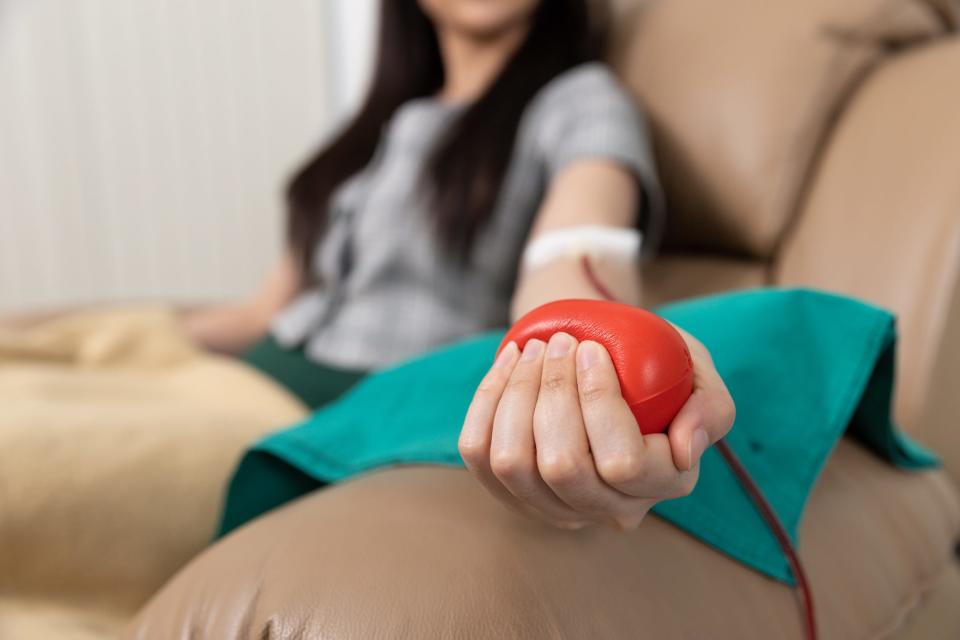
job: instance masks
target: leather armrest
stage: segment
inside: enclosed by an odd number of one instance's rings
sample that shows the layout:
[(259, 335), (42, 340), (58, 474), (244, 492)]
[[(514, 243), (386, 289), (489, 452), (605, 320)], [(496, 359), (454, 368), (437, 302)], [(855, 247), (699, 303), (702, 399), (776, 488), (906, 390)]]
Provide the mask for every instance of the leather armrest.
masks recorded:
[[(240, 528), (194, 559), (138, 615), (124, 636), (130, 640), (315, 637), (336, 640), (371, 638), (473, 638), (477, 640), (569, 638), (748, 639), (800, 638), (803, 626), (793, 590), (746, 568), (653, 515), (635, 531), (620, 533), (600, 527), (568, 532), (522, 518), (502, 506), (463, 469), (434, 466), (405, 466), (369, 473), (303, 497)], [(948, 564), (960, 526), (960, 503), (951, 482), (941, 470), (913, 473), (900, 472), (848, 439), (841, 440), (813, 490), (798, 535), (819, 611), (823, 638), (867, 638), (894, 627), (920, 602)], [(954, 610), (937, 624), (946, 632), (960, 625), (960, 615)]]

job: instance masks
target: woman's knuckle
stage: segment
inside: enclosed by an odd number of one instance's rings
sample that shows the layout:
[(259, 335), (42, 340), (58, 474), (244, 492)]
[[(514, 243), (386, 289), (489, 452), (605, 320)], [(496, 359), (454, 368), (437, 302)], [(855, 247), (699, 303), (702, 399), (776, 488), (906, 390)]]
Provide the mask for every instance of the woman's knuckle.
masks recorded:
[(538, 465), (541, 476), (548, 484), (557, 485), (563, 485), (577, 482), (583, 475), (583, 466), (576, 456), (566, 452), (556, 452), (543, 456)]
[(490, 376), (486, 376), (477, 387), (476, 394), (479, 397), (488, 397), (496, 393), (499, 389), (501, 385)]
[(524, 474), (526, 464), (523, 457), (511, 451), (498, 451), (491, 454), (490, 461), (491, 470), (499, 479), (515, 479)]
[(458, 450), (461, 456), (466, 462), (475, 463), (481, 462), (485, 452), (484, 447), (482, 442), (475, 438), (462, 436), (458, 442)]
[(533, 381), (532, 378), (525, 376), (512, 376), (508, 381), (505, 388), (506, 392), (525, 392), (530, 390), (533, 385)]
[(562, 372), (556, 371), (554, 372), (550, 372), (545, 374), (541, 385), (544, 390), (550, 392), (556, 392), (565, 390), (569, 386), (570, 382)]
[(642, 482), (646, 473), (646, 468), (641, 457), (631, 452), (616, 451), (599, 457), (596, 461), (598, 473), (605, 482), (612, 485), (620, 485), (632, 482)]
[(605, 399), (608, 391), (606, 387), (594, 380), (587, 380), (580, 388), (581, 399), (586, 403), (596, 403)]

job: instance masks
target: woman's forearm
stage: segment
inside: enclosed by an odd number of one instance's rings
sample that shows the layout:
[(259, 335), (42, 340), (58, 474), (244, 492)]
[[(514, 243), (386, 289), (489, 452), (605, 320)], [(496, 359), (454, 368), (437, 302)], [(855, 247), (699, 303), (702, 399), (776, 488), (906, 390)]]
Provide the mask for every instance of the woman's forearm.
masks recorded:
[[(518, 282), (511, 305), (511, 323), (533, 308), (554, 300), (573, 298), (598, 299), (602, 297), (587, 277), (580, 258), (564, 258), (550, 262), (535, 270), (522, 274)], [(590, 262), (593, 271), (606, 287), (620, 299), (629, 304), (640, 307), (642, 300), (642, 291), (639, 266), (635, 263), (617, 259), (592, 258)]]

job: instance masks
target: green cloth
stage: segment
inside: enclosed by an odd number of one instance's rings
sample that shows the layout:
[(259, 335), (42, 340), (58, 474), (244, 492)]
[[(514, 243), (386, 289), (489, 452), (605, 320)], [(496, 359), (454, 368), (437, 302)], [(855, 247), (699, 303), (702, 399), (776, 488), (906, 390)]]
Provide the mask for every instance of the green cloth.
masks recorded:
[(295, 395), (309, 407), (315, 409), (325, 405), (341, 395), (366, 375), (366, 371), (341, 369), (328, 366), (309, 359), (302, 348), (290, 349), (279, 344), (272, 335), (268, 334), (240, 356), (242, 360), (269, 376)]
[[(849, 425), (850, 433), (875, 453), (901, 467), (923, 468), (938, 464), (935, 457), (899, 431), (891, 422), (890, 405), (893, 376), (894, 318), (888, 312), (849, 298), (807, 290), (759, 289), (696, 299), (660, 308), (656, 312), (697, 336), (709, 349), (737, 404), (737, 421), (727, 438), (796, 541), (796, 532), (808, 494), (828, 456)], [(231, 483), (221, 535), (260, 513), (327, 482), (335, 482), (381, 466), (423, 463), (462, 466), (457, 449), (458, 433), (473, 392), (489, 366), (504, 332), (496, 331), (477, 336), (371, 375), (342, 397), (298, 425), (267, 436), (248, 451)], [(770, 530), (717, 452), (710, 448), (703, 457), (698, 485), (689, 497), (658, 503), (652, 511), (722, 552), (771, 577), (792, 584), (788, 564)]]
[[(341, 369), (319, 363), (307, 357), (302, 347), (292, 349), (280, 345), (270, 333), (240, 356), (242, 360), (278, 382), (312, 409), (317, 409), (338, 398), (366, 375), (366, 371)], [(231, 495), (243, 496), (242, 500), (232, 500), (224, 514), (224, 526), (231, 528), (249, 520), (272, 508), (318, 488), (326, 484), (272, 456), (248, 455), (243, 458), (239, 467), (235, 472), (231, 487)]]

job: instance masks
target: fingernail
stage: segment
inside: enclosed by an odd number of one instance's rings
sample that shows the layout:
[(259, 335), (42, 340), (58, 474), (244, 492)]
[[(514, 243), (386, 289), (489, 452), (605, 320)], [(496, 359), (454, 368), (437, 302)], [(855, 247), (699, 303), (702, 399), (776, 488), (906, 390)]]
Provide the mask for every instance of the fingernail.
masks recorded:
[(702, 427), (698, 427), (693, 433), (688, 444), (689, 449), (688, 466), (689, 471), (699, 460), (708, 446), (709, 440), (705, 431)]
[(515, 341), (510, 341), (500, 352), (494, 362), (493, 368), (500, 368), (512, 361), (515, 356), (518, 349)]
[(543, 353), (544, 347), (544, 342), (537, 339), (532, 339), (527, 342), (522, 352), (521, 361), (528, 361), (536, 359)]
[(573, 340), (572, 337), (564, 333), (555, 333), (550, 339), (547, 350), (547, 357), (552, 358), (557, 358), (562, 357), (568, 354), (573, 344)]
[(585, 369), (597, 363), (600, 356), (599, 350), (601, 345), (591, 341), (586, 341), (579, 345), (577, 353), (577, 366), (581, 369)]

